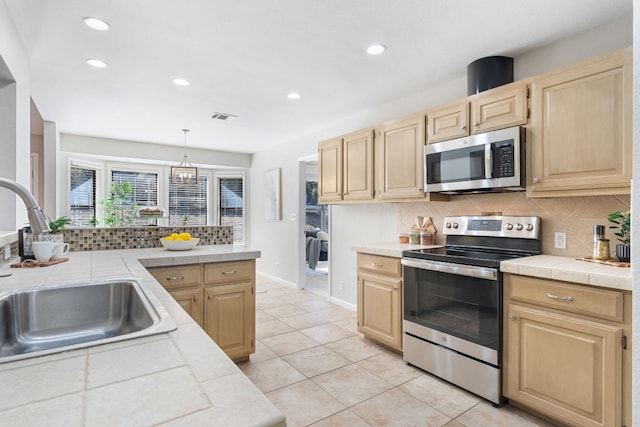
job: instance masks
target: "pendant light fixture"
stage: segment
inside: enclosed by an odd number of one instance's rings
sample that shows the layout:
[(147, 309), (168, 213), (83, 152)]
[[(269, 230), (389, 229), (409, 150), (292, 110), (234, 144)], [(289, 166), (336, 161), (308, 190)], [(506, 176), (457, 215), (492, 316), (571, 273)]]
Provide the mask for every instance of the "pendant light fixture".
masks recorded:
[(171, 167), (171, 181), (174, 185), (181, 186), (197, 186), (199, 175), (198, 168), (194, 166), (188, 161), (187, 151), (187, 134), (190, 129), (181, 129), (184, 133), (184, 140), (185, 150), (183, 160), (179, 165)]

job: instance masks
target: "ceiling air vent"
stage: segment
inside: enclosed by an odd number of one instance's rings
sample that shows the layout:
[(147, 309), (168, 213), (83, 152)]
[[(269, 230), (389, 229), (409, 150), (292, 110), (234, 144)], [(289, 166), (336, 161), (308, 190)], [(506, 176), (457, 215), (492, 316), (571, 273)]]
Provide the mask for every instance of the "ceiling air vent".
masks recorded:
[(231, 121), (237, 118), (237, 116), (231, 114), (216, 112), (211, 115), (211, 118), (223, 121)]

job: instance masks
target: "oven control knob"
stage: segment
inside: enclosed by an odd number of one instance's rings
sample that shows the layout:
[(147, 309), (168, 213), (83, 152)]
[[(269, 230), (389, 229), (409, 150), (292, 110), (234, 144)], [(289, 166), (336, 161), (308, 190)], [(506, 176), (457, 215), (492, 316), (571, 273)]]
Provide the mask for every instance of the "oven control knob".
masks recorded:
[(534, 227), (533, 226), (532, 224), (527, 224), (526, 229), (528, 231), (532, 231)]
[(519, 232), (520, 231), (523, 229), (523, 225), (518, 223), (516, 226), (516, 228)]
[(445, 224), (445, 228), (450, 229), (452, 225), (450, 224), (452, 223), (448, 222)]
[(505, 227), (507, 230), (511, 230), (513, 229), (513, 225), (511, 223), (507, 223), (505, 226)]
[(456, 229), (458, 229), (459, 225), (458, 223), (454, 222), (453, 224), (453, 228)]

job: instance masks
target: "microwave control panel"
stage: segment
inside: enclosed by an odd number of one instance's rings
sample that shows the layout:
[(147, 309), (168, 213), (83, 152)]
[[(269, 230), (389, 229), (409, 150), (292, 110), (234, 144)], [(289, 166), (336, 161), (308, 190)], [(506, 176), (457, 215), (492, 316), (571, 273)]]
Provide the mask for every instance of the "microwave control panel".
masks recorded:
[(493, 173), (492, 172), (493, 178), (513, 177), (515, 173), (515, 168), (514, 141), (502, 141), (500, 142), (492, 143)]

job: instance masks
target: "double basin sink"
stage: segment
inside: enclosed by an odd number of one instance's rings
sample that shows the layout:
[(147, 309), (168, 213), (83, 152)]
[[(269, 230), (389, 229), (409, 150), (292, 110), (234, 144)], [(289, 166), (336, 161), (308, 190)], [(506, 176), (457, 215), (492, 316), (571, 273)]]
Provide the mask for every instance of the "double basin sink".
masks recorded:
[(0, 292), (0, 363), (135, 338), (167, 332), (175, 329), (176, 325), (154, 295), (147, 293), (135, 279), (124, 279), (54, 286), (49, 286)]

